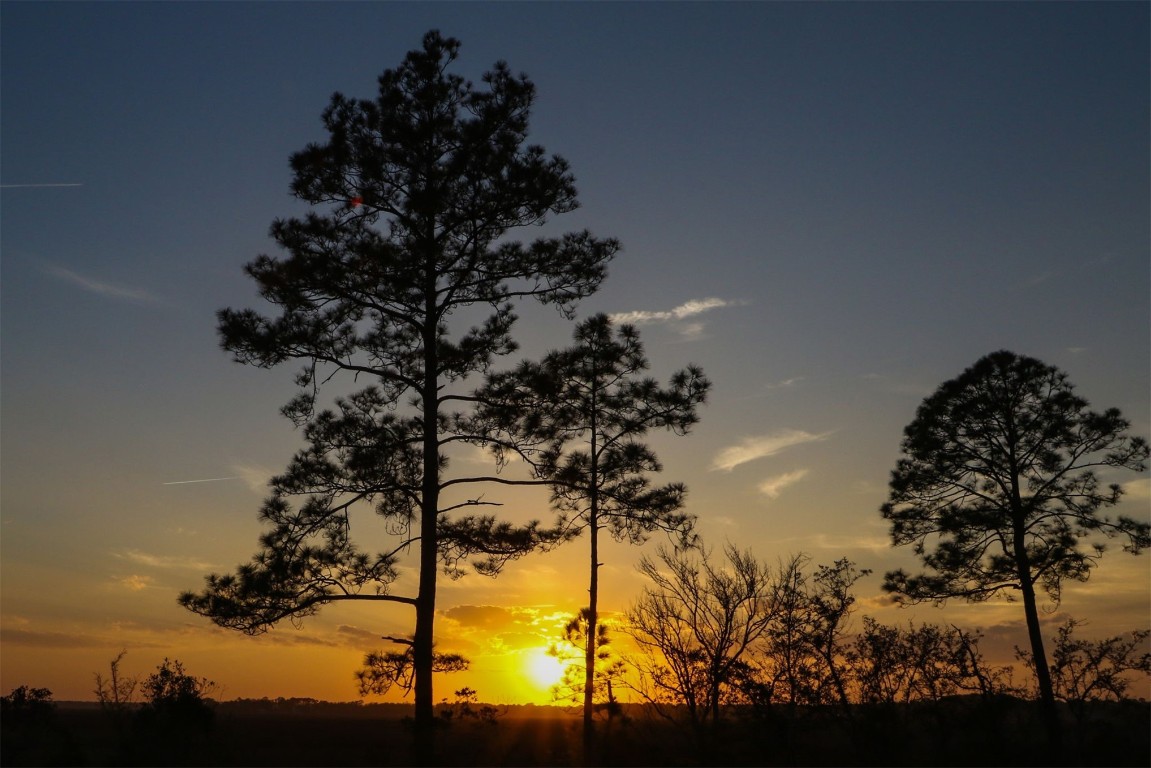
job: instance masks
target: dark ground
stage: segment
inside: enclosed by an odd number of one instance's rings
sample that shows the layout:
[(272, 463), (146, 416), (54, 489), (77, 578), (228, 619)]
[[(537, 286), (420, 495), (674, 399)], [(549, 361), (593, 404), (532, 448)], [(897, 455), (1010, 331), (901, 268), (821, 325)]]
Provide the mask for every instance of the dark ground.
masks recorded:
[[(859, 766), (1001, 766), (1018, 765), (1151, 766), (1151, 705), (1145, 702), (1096, 705), (1079, 713), (1064, 710), (1064, 741), (1054, 761), (1046, 751), (1032, 703), (1011, 701), (990, 705), (967, 701), (930, 705), (855, 708), (848, 718), (838, 711), (805, 710), (788, 717), (781, 710), (768, 717), (733, 716), (717, 734), (696, 735), (684, 722), (675, 723), (633, 710), (625, 722), (602, 723), (597, 752), (586, 764), (612, 766), (735, 765)], [(255, 707), (219, 704), (211, 726), (148, 722), (130, 714), (118, 722), (97, 707), (58, 706), (50, 718), (30, 723), (3, 722), (2, 766), (41, 765), (324, 766), (402, 766), (412, 764), (410, 728), (403, 719), (407, 708), (315, 704), (308, 706)], [(469, 718), (444, 727), (436, 745), (441, 764), (453, 766), (583, 766), (579, 717), (562, 710), (538, 707), (506, 709), (493, 724)]]

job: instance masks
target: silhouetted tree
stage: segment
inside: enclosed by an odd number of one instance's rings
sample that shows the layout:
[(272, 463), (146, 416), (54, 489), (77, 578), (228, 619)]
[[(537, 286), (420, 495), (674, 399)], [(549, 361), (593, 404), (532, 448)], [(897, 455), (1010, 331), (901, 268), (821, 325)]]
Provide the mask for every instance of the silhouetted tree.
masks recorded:
[(993, 667), (985, 661), (979, 649), (980, 633), (927, 623), (917, 626), (911, 621), (906, 628), (883, 624), (870, 617), (864, 617), (862, 631), (854, 638), (848, 656), (857, 688), (858, 702), (862, 704), (886, 704), (919, 701), (937, 702), (947, 697), (969, 693), (979, 693), (986, 697), (1009, 692), (1008, 669)]
[(1101, 489), (1096, 468), (1144, 470), (1149, 448), (1144, 439), (1126, 435), (1129, 424), (1115, 408), (1097, 414), (1074, 392), (1066, 374), (1037, 360), (1001, 350), (983, 358), (925, 400), (904, 432), (901, 458), (891, 476), (889, 501), (881, 507), (895, 545), (912, 545), (928, 571), (912, 576), (900, 569), (886, 574), (884, 587), (902, 601), (985, 600), (996, 594), (1018, 592), (1022, 597), (1037, 680), (1052, 743), (1060, 738), (1053, 693), (1038, 616), (1036, 586), (1058, 603), (1064, 579), (1086, 580), (1103, 551), (1101, 543), (1088, 552), (1080, 546), (1094, 534), (1126, 537), (1125, 549), (1137, 553), (1151, 542), (1151, 525), (1124, 516), (1112, 521), (1098, 512), (1118, 502), (1123, 490), (1116, 484)]
[[(1085, 622), (1069, 618), (1057, 630), (1049, 672), (1056, 698), (1069, 704), (1079, 715), (1088, 701), (1123, 701), (1131, 684), (1130, 673), (1151, 674), (1151, 654), (1144, 650), (1151, 630), (1133, 630), (1129, 637), (1115, 636), (1094, 641), (1074, 637), (1074, 630)], [(1016, 647), (1016, 656), (1034, 671), (1035, 664), (1033, 655)]]
[(7, 695), (0, 698), (0, 712), (6, 724), (23, 725), (29, 722), (48, 720), (55, 711), (56, 705), (53, 700), (51, 690), (44, 688), (36, 688), (23, 685), (15, 688)]
[(7, 765), (71, 765), (78, 764), (77, 756), (66, 733), (62, 733), (56, 723), (56, 704), (49, 689), (22, 685), (15, 688), (7, 695), (0, 697), (0, 763)]
[[(555, 699), (576, 702), (586, 711), (587, 694), (586, 681), (586, 648), (591, 644), (595, 654), (594, 685), (591, 698), (595, 709), (605, 711), (610, 719), (622, 710), (615, 693), (622, 683), (626, 665), (623, 659), (613, 652), (609, 627), (602, 620), (596, 623), (596, 636), (593, 642), (588, 635), (590, 626), (589, 615), (590, 609), (584, 608), (565, 625), (561, 643), (552, 643), (547, 652), (563, 665), (563, 673), (560, 682), (552, 688)], [(578, 649), (571, 652), (567, 648)]]
[(138, 677), (122, 674), (120, 664), (128, 651), (122, 650), (109, 664), (109, 677), (104, 677), (100, 672), (94, 675), (96, 686), (94, 691), (101, 708), (112, 721), (118, 737), (122, 744), (127, 740), (130, 721), (130, 711), (135, 701), (136, 692), (140, 682)]
[(141, 688), (148, 707), (157, 720), (165, 724), (181, 726), (205, 726), (210, 723), (214, 714), (211, 707), (210, 695), (217, 685), (213, 681), (188, 674), (181, 661), (165, 658), (156, 671), (143, 680)]
[(441, 702), (438, 716), (442, 722), (447, 724), (456, 723), (468, 720), (490, 726), (496, 725), (500, 716), (506, 712), (506, 706), (503, 710), (491, 705), (479, 705), (478, 692), (470, 687), (465, 687), (454, 691), (455, 700), (450, 701), (445, 697)]
[(820, 565), (813, 576), (808, 574), (809, 556), (801, 553), (781, 562), (773, 579), (774, 588), (771, 617), (767, 629), (754, 649), (749, 676), (744, 682), (749, 700), (754, 704), (786, 703), (793, 712), (801, 704), (837, 704), (847, 707), (849, 696), (844, 657), (849, 622), (856, 600), (852, 590), (855, 583), (870, 572), (843, 558), (830, 565)]
[(648, 650), (650, 662), (646, 671), (652, 689), (647, 695), (650, 702), (683, 705), (703, 756), (711, 756), (723, 706), (733, 692), (734, 683), (746, 675), (746, 653), (766, 632), (775, 611), (776, 587), (769, 568), (752, 555), (729, 544), (724, 549), (726, 564), (716, 564), (703, 549), (671, 550), (661, 545), (656, 562), (644, 555), (637, 569), (651, 581), (629, 613), (628, 631), (642, 649)]
[(848, 624), (856, 599), (851, 590), (857, 581), (871, 573), (870, 569), (860, 569), (848, 558), (842, 558), (829, 565), (819, 565), (813, 578), (813, 587), (809, 595), (811, 609), (808, 635), (811, 652), (819, 664), (815, 702), (834, 702), (846, 708), (848, 701), (847, 683), (844, 677), (842, 658)]
[(674, 374), (666, 388), (642, 374), (650, 367), (637, 331), (630, 324), (614, 329), (608, 315), (597, 314), (577, 325), (573, 347), (547, 354), (540, 363), (525, 362), (512, 372), (491, 376), (479, 396), (486, 403), (478, 409), (479, 430), (503, 436), (503, 442), (494, 444), (498, 453), (513, 449), (533, 464), (537, 476), (552, 482), (552, 506), (560, 513), (562, 526), (573, 535), (587, 531), (590, 543), (589, 594), (585, 631), (584, 740), (590, 745), (594, 724), (594, 699), (600, 562), (599, 531), (604, 528), (617, 540), (640, 545), (656, 529), (678, 535), (683, 542), (690, 539), (693, 518), (681, 512), (686, 491), (682, 482), (653, 487), (647, 476), (663, 469), (655, 453), (640, 440), (652, 429), (666, 429), (683, 436), (698, 420), (697, 407), (705, 402), (710, 383), (698, 367), (691, 366)]
[(137, 677), (121, 675), (120, 664), (128, 651), (122, 650), (110, 663), (110, 673), (108, 679), (99, 673), (95, 673), (96, 688), (94, 692), (102, 708), (116, 712), (125, 711), (134, 700), (136, 690), (139, 684)]
[[(576, 191), (567, 162), (525, 142), (535, 86), (499, 61), (478, 87), (447, 71), (457, 56), (460, 42), (431, 31), (399, 67), (382, 73), (376, 100), (353, 100), (336, 93), (322, 118), (330, 139), (292, 155), (292, 194), (315, 208), (304, 217), (277, 220), (270, 234), (287, 253), (285, 258), (259, 257), (245, 268), (266, 299), (280, 310), (276, 317), (226, 309), (218, 313), (222, 346), (240, 362), (265, 367), (302, 360), (298, 383), (304, 391), (283, 409), (303, 430), (309, 445), (274, 482), (261, 516), (270, 527), (253, 562), (232, 575), (210, 576), (204, 593), (182, 595), (182, 604), (224, 626), (255, 633), (284, 618), (299, 619), (336, 600), (379, 600), (411, 605), (415, 610), (413, 654), (417, 748), (420, 761), (430, 760), (434, 705), (432, 678), (436, 582), (440, 567), (457, 576), (468, 559), (488, 574), (547, 540), (536, 525), (516, 528), (489, 516), (450, 513), (490, 503), (466, 490), (493, 477), (447, 477), (446, 448), (461, 439), (453, 427), (454, 409), (475, 403), (459, 384), (470, 375), (487, 371), (494, 358), (512, 352), (513, 301), (527, 296), (571, 314), (576, 301), (597, 289), (619, 244), (581, 232), (520, 243), (508, 233), (577, 208)], [(350, 539), (349, 510), (371, 503), (399, 540), (375, 553), (364, 552)], [(338, 401), (338, 412), (315, 412), (318, 387), (339, 372), (371, 385)], [(414, 597), (390, 594), (399, 552), (418, 551), (418, 588)], [(449, 324), (453, 314), (468, 307), (490, 309), (487, 318), (453, 338)], [(463, 500), (445, 497), (448, 489), (465, 491)], [(297, 508), (288, 502), (294, 494), (309, 497)]]

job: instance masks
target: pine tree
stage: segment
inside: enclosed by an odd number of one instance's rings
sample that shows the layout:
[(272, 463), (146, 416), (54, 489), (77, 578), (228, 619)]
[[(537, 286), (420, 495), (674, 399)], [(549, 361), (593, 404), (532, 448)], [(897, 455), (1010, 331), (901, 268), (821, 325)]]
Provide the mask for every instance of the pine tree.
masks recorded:
[[(418, 760), (431, 760), (433, 637), (438, 572), (457, 575), (469, 559), (481, 572), (495, 573), (507, 560), (557, 540), (535, 524), (517, 528), (488, 515), (460, 514), (460, 510), (487, 504), (478, 493), (459, 503), (443, 502), (445, 488), (486, 482), (484, 477), (449, 477), (446, 449), (463, 438), (452, 427), (475, 400), (461, 390), (463, 379), (487, 371), (495, 358), (515, 351), (513, 301), (528, 296), (571, 316), (575, 303), (598, 287), (619, 244), (584, 231), (521, 243), (508, 234), (578, 207), (568, 162), (526, 142), (535, 86), (499, 61), (477, 87), (449, 71), (461, 44), (432, 30), (398, 68), (383, 72), (375, 100), (354, 100), (337, 93), (322, 116), (329, 138), (292, 156), (293, 194), (313, 207), (306, 216), (275, 221), (270, 234), (287, 255), (258, 257), (245, 268), (280, 314), (267, 318), (252, 310), (221, 310), (218, 323), (222, 346), (239, 362), (268, 368), (295, 360), (304, 364), (297, 378), (302, 393), (283, 409), (303, 431), (308, 445), (273, 483), (261, 515), (269, 528), (253, 561), (230, 575), (208, 577), (203, 593), (182, 595), (181, 604), (223, 626), (256, 633), (285, 618), (297, 619), (334, 600), (380, 600), (412, 605), (416, 613), (412, 646)], [(370, 504), (399, 538), (372, 554), (351, 540), (351, 513)], [(398, 556), (411, 548), (418, 552), (419, 589), (414, 596), (391, 594)], [(337, 401), (337, 410), (316, 411), (320, 386), (340, 374), (369, 385)], [(465, 308), (489, 310), (486, 319), (453, 337), (453, 314)]]

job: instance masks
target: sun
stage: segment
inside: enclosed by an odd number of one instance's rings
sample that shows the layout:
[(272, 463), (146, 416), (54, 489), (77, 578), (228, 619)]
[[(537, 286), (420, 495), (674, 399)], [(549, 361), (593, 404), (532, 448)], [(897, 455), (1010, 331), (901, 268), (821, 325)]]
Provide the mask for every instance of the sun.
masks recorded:
[(557, 659), (547, 653), (546, 649), (538, 649), (530, 653), (526, 660), (527, 669), (530, 676), (537, 685), (543, 688), (549, 688), (561, 681), (564, 671), (564, 665)]

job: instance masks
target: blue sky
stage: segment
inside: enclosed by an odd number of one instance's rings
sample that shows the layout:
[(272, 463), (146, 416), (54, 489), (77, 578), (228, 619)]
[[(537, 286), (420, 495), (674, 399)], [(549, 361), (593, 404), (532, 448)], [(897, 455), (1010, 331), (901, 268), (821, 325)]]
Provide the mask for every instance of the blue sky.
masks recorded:
[[(607, 283), (580, 311), (626, 314), (638, 323), (657, 375), (698, 362), (716, 385), (693, 435), (655, 440), (670, 480), (685, 480), (705, 538), (751, 545), (765, 560), (803, 549), (821, 563), (847, 555), (878, 572), (910, 561), (888, 547), (878, 510), (904, 427), (925, 395), (985, 354), (1004, 347), (1062, 367), (1093, 406), (1119, 407), (1143, 436), (1151, 434), (1149, 6), (1141, 3), (4, 3), (0, 13), (0, 328), (2, 332), (2, 685), (43, 684), (71, 698), (86, 697), (91, 672), (125, 646), (142, 666), (166, 654), (197, 662), (214, 679), (229, 678), (238, 662), (280, 664), (299, 648), (324, 655), (334, 674), (299, 673), (282, 694), (352, 698), (349, 675), (370, 636), (404, 631), (409, 617), (331, 608), (305, 627), (251, 642), (222, 634), (176, 606), (174, 596), (210, 570), (227, 570), (254, 552), (261, 484), (300, 444), (277, 408), (292, 394), (291, 370), (261, 371), (234, 365), (215, 343), (215, 310), (260, 305), (241, 265), (271, 248), (270, 221), (304, 210), (288, 196), (288, 155), (323, 137), (319, 116), (333, 91), (370, 98), (377, 78), (434, 27), (464, 43), (456, 71), (475, 80), (498, 58), (529, 74), (539, 88), (531, 139), (572, 162), (583, 207), (547, 225), (554, 232), (586, 228), (624, 243)], [(560, 558), (522, 560), (494, 583), (466, 579), (444, 590), (439, 607), (570, 612), (583, 594), (536, 593), (532, 584), (566, 583), (557, 562), (582, 563), (578, 545)], [(1089, 584), (1068, 588), (1064, 609), (1111, 633), (1147, 624), (1148, 560), (1111, 554)], [(527, 355), (568, 344), (571, 327), (548, 311), (525, 306), (518, 334)], [(638, 551), (620, 548), (606, 572), (608, 609), (624, 610), (642, 586), (631, 568)], [(1018, 606), (949, 606), (951, 619), (1022, 634)], [(1148, 478), (1131, 475), (1126, 514), (1148, 514)], [(901, 622), (909, 616), (882, 605), (874, 578), (861, 584), (868, 612)], [(540, 500), (524, 495), (514, 514), (547, 515)], [(262, 695), (245, 683), (232, 682), (234, 695)], [(448, 617), (444, 634), (467, 634)]]

